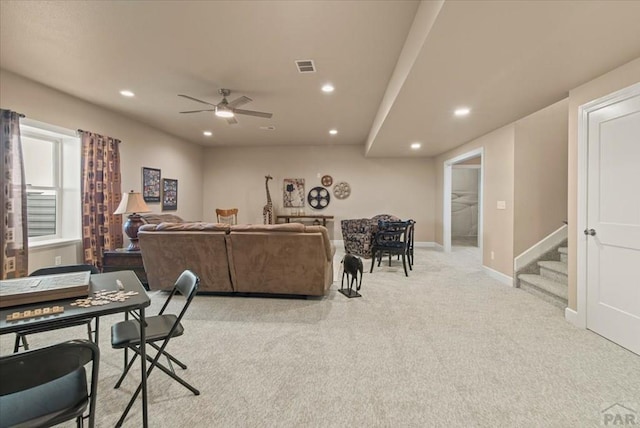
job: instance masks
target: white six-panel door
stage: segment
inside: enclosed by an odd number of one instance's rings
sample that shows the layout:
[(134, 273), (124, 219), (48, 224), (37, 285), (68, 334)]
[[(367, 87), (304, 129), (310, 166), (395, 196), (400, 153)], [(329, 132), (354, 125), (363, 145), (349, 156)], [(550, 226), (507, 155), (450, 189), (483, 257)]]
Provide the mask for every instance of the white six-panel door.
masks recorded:
[(640, 94), (602, 107), (589, 113), (588, 124), (587, 227), (584, 232), (587, 243), (586, 308), (587, 328), (640, 355)]

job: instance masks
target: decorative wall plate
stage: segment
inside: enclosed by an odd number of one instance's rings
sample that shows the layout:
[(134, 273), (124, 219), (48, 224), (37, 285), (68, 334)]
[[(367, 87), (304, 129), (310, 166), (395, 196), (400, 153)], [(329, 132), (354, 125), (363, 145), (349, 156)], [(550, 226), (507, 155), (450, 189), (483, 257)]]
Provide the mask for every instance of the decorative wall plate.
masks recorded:
[(348, 183), (344, 182), (340, 182), (335, 185), (333, 189), (333, 192), (337, 199), (345, 199), (350, 195), (351, 191), (350, 185)]
[(308, 202), (310, 206), (314, 209), (323, 209), (329, 205), (330, 199), (330, 195), (328, 190), (323, 187), (318, 186), (311, 189), (307, 197)]
[(321, 178), (321, 182), (323, 186), (328, 187), (332, 185), (333, 183), (333, 178), (329, 175), (325, 175)]

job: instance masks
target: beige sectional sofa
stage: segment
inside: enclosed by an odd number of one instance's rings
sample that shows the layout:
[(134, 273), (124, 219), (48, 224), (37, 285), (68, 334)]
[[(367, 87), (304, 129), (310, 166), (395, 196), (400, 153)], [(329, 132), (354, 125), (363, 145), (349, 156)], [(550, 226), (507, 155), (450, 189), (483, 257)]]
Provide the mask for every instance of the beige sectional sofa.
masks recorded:
[(318, 296), (324, 295), (333, 282), (333, 259), (335, 248), (329, 239), (327, 229), (322, 226), (306, 226), (298, 223), (267, 225), (231, 225), (216, 223), (163, 223), (143, 225), (139, 230), (139, 242), (150, 289), (169, 290), (183, 269), (192, 269), (201, 279), (200, 292), (225, 292), (287, 294)]

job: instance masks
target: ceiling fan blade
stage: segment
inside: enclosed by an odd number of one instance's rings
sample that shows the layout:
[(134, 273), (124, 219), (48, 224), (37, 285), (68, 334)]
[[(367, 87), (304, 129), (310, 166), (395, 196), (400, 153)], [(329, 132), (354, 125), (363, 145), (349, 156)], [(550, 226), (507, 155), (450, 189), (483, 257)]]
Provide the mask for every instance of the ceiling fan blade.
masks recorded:
[(204, 112), (208, 112), (215, 111), (215, 109), (206, 109), (204, 110), (200, 110), (186, 111), (182, 111), (178, 113), (193, 113)]
[(194, 101), (212, 106), (217, 106), (214, 104), (212, 104), (208, 102), (197, 99), (187, 95), (179, 94), (178, 95), (178, 96), (189, 99)]
[(260, 117), (265, 118), (270, 118), (272, 117), (272, 113), (268, 113), (256, 111), (237, 109), (233, 109), (234, 113), (245, 115)]
[(230, 108), (235, 108), (252, 101), (252, 99), (248, 97), (244, 96), (242, 96), (228, 103), (227, 106)]
[(235, 117), (231, 117), (226, 119), (228, 124), (233, 125), (237, 124), (238, 122), (236, 118)]

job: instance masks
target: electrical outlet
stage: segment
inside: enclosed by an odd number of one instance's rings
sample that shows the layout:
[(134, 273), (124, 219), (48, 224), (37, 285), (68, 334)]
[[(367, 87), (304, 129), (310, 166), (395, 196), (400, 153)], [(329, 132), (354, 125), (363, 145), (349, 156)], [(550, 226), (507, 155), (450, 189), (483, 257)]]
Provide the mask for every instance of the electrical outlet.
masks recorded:
[(493, 250), (492, 252), (491, 250), (490, 255), (491, 260), (494, 260), (495, 258), (495, 254)]
[(54, 260), (54, 264), (57, 266), (61, 265), (62, 263), (62, 261), (61, 256), (55, 256)]

